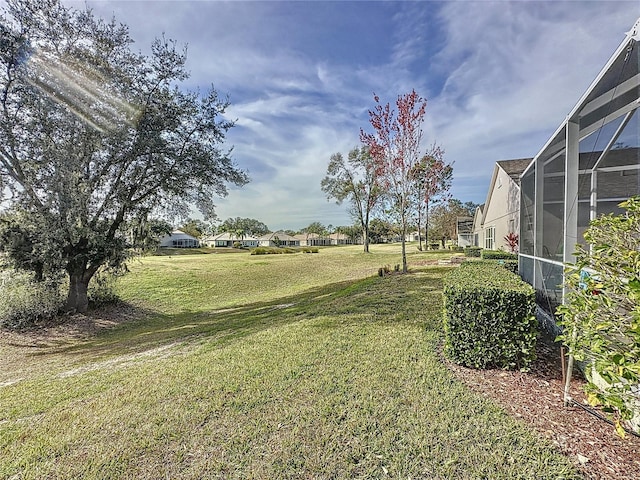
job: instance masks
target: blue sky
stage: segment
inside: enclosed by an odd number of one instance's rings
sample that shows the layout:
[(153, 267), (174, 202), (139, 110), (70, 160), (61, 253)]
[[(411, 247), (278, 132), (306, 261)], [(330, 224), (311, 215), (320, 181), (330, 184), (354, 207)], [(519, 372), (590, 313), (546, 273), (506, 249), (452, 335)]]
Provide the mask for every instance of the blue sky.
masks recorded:
[[(237, 164), (249, 172), (252, 182), (216, 202), (220, 220), (235, 216), (257, 218), (274, 230), (282, 228), (299, 229), (315, 221), (336, 226), (352, 224), (345, 207), (328, 200), (319, 187), (332, 153), (346, 153), (359, 143), (359, 128), (369, 129), (368, 110), (374, 106), (373, 91), (386, 103), (413, 89), (429, 100), (424, 130), (425, 147), (437, 142), (445, 151), (446, 160), (454, 163), (453, 196), (463, 201), (484, 202), (495, 160), (534, 156), (584, 92), (640, 14), (638, 1), (436, 2), (334, 2), (102, 1), (90, 0), (86, 3), (101, 17), (116, 19), (129, 25), (135, 48), (146, 52), (154, 37), (164, 35), (188, 46), (188, 67), (192, 75), (185, 86), (205, 90), (211, 85), (231, 99), (228, 116), (238, 121), (227, 137)], [(76, 0), (64, 2), (82, 7)]]

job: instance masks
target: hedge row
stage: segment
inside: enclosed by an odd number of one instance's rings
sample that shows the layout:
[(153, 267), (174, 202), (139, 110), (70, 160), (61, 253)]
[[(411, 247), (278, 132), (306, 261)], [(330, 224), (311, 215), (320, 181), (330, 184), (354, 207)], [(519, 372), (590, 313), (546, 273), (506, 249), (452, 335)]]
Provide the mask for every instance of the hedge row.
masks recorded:
[(478, 257), (489, 260), (517, 260), (518, 258), (517, 254), (512, 253), (501, 250), (491, 250), (483, 249), (480, 247), (470, 246), (472, 247), (465, 247), (464, 252), (466, 257)]
[(517, 260), (518, 258), (517, 254), (512, 253), (500, 250), (489, 250), (483, 249), (480, 255), (482, 259), (493, 260)]
[(279, 254), (287, 254), (298, 253), (300, 250), (288, 248), (276, 247), (258, 247), (251, 250), (251, 255), (256, 255)]
[(468, 257), (480, 257), (481, 253), (481, 247), (465, 247), (464, 252), (465, 256)]
[(535, 347), (537, 335), (537, 322), (535, 316), (535, 290), (511, 272), (505, 272), (504, 267), (496, 262), (481, 262), (465, 262), (445, 279), (444, 290), (444, 311), (445, 353), (447, 357), (456, 363), (469, 367), (480, 368), (488, 368), (493, 367), (526, 369), (535, 358)]

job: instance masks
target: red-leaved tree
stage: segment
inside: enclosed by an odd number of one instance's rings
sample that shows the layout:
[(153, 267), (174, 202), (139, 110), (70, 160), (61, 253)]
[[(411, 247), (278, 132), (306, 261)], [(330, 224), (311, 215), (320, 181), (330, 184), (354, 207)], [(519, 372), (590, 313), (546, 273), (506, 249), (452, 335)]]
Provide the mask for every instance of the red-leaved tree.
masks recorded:
[(407, 273), (406, 244), (407, 230), (415, 203), (415, 186), (413, 172), (423, 157), (421, 153), (422, 125), (426, 111), (427, 101), (413, 90), (409, 93), (399, 96), (396, 101), (397, 111), (393, 110), (389, 103), (382, 105), (378, 96), (374, 94), (375, 107), (369, 113), (373, 133), (368, 133), (362, 130), (360, 134), (361, 142), (366, 146), (376, 163), (380, 180), (390, 199), (393, 211), (398, 217), (402, 242), (402, 256), (403, 272)]

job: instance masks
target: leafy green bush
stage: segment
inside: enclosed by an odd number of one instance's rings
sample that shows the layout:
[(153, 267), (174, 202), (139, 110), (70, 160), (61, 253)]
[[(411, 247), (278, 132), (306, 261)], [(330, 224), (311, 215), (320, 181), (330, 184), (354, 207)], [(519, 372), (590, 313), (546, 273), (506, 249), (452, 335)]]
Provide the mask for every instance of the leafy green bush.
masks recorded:
[(518, 268), (519, 268), (517, 260), (498, 260), (498, 264), (502, 266), (511, 272), (515, 274), (518, 274)]
[(495, 262), (474, 261), (464, 263), (445, 279), (444, 290), (444, 311), (445, 353), (452, 361), (469, 367), (482, 368), (494, 367), (526, 369), (535, 358), (535, 347), (537, 336), (537, 322), (534, 315), (535, 309), (535, 293), (533, 288)]
[(304, 253), (319, 253), (319, 248), (317, 247), (306, 247), (302, 249), (303, 254)]
[(258, 247), (251, 250), (251, 255), (256, 255), (279, 254), (286, 254), (297, 253), (300, 251), (295, 249), (280, 247)]
[(64, 304), (64, 300), (58, 282), (34, 282), (29, 274), (5, 271), (0, 274), (0, 327), (19, 330), (33, 327), (38, 323), (55, 317)]
[(480, 255), (482, 259), (493, 260), (517, 260), (518, 258), (517, 254), (499, 250), (489, 250), (483, 249)]
[(464, 252), (466, 257), (480, 257), (481, 255), (481, 250), (483, 250), (479, 247), (465, 247)]
[(625, 435), (621, 423), (626, 420), (631, 420), (639, 408), (637, 390), (640, 383), (640, 235), (640, 197), (634, 197), (619, 205), (627, 210), (624, 215), (604, 215), (593, 221), (583, 237), (591, 247), (591, 253), (578, 245), (575, 264), (567, 266), (565, 285), (568, 289), (565, 305), (559, 307), (558, 312), (561, 316), (560, 324), (564, 330), (560, 338), (569, 348), (569, 353), (578, 360), (589, 362), (586, 372), (589, 382), (587, 386), (588, 399), (590, 403), (603, 405), (604, 410), (612, 415), (619, 434)]
[(467, 262), (470, 261), (480, 262), (499, 265), (511, 272), (511, 273), (518, 274), (518, 260), (505, 260), (499, 259), (497, 260), (481, 259), (480, 260), (474, 259), (471, 260), (467, 260)]

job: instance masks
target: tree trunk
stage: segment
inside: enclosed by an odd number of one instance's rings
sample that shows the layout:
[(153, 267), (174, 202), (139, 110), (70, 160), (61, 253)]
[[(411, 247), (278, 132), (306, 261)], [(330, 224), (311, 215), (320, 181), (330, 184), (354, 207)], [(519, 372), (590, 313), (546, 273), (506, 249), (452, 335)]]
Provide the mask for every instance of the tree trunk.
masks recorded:
[(406, 242), (407, 222), (403, 215), (402, 222), (402, 230), (401, 234), (402, 250), (402, 265), (403, 263), (402, 269), (403, 273), (407, 273), (408, 271), (406, 252)]
[(364, 249), (364, 253), (369, 253), (369, 233), (367, 228), (364, 228), (363, 231), (363, 239)]
[(418, 207), (418, 218), (417, 225), (418, 239), (419, 243), (418, 248), (419, 251), (422, 251), (422, 245), (421, 226), (421, 214), (420, 207)]
[(362, 230), (363, 236), (364, 251), (365, 253), (369, 253), (369, 246), (370, 242), (369, 235), (369, 211), (368, 208), (364, 217), (364, 221), (361, 221)]
[(69, 312), (74, 311), (80, 313), (85, 313), (88, 309), (88, 285), (92, 275), (88, 275), (88, 272), (84, 271), (82, 272), (69, 272), (69, 289), (65, 309)]
[(428, 250), (429, 245), (428, 240), (428, 235), (429, 215), (429, 203), (427, 200), (426, 204), (427, 204), (425, 212), (425, 250)]
[(404, 235), (402, 238), (402, 261), (403, 265), (402, 269), (403, 273), (407, 273), (408, 271), (407, 261), (406, 252), (406, 241)]

